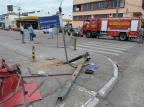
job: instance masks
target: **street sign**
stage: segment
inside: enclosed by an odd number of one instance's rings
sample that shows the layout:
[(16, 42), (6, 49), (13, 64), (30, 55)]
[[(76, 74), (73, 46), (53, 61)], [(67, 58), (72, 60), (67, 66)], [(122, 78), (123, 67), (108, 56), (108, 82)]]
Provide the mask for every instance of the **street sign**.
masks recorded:
[(59, 16), (49, 16), (45, 17), (40, 17), (39, 20), (40, 29), (46, 29), (53, 28), (57, 26), (58, 28), (60, 25)]
[(13, 5), (7, 5), (7, 10), (11, 12), (13, 11)]

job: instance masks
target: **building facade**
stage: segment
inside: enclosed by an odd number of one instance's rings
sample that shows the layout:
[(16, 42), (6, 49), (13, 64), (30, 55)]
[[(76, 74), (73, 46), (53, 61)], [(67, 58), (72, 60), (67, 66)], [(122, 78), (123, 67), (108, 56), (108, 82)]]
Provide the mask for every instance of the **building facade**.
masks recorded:
[(4, 24), (5, 16), (4, 15), (0, 15), (0, 29), (3, 28), (4, 28)]
[[(73, 0), (73, 27), (83, 26), (83, 20), (89, 19), (91, 18), (108, 17), (116, 17), (117, 9), (118, 6), (118, 16), (121, 17), (144, 17), (144, 0)], [(119, 3), (116, 2), (119, 1)]]

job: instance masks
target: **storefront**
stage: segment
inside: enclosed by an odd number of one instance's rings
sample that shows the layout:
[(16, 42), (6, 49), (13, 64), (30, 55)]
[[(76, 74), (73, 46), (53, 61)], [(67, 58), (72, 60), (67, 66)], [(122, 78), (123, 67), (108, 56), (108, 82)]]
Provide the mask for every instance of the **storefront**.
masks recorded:
[(16, 26), (19, 27), (21, 23), (24, 27), (25, 28), (26, 28), (30, 25), (32, 25), (34, 29), (38, 29), (39, 28), (38, 25), (38, 18), (40, 17), (34, 16), (25, 16), (27, 17), (23, 17), (16, 19)]

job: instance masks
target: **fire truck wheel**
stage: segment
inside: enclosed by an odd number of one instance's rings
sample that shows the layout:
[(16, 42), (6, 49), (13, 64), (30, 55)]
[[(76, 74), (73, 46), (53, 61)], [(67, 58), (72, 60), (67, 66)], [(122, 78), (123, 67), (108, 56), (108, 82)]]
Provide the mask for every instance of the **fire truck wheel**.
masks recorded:
[(119, 40), (124, 41), (125, 41), (129, 38), (127, 38), (127, 34), (125, 33), (120, 33), (119, 36)]
[(90, 31), (86, 33), (86, 37), (89, 38), (91, 37), (91, 32)]

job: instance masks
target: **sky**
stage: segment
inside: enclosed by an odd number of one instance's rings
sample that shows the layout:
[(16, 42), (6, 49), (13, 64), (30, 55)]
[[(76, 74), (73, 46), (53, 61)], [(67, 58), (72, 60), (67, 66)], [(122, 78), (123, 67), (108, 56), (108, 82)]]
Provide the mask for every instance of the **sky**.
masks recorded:
[[(40, 10), (42, 12), (35, 14), (30, 14), (32, 15), (36, 15), (41, 16), (52, 15), (56, 13), (57, 10), (58, 12), (58, 8), (62, 0), (0, 0), (1, 4), (0, 2), (0, 14), (3, 14), (7, 12), (7, 5), (11, 5), (20, 6), (22, 10), (22, 12), (38, 11)], [(73, 0), (63, 0), (62, 7), (64, 16), (67, 18), (68, 17), (72, 17), (72, 6)], [(14, 7), (14, 11), (17, 12), (18, 12), (16, 7)], [(49, 14), (48, 13), (49, 11)]]

